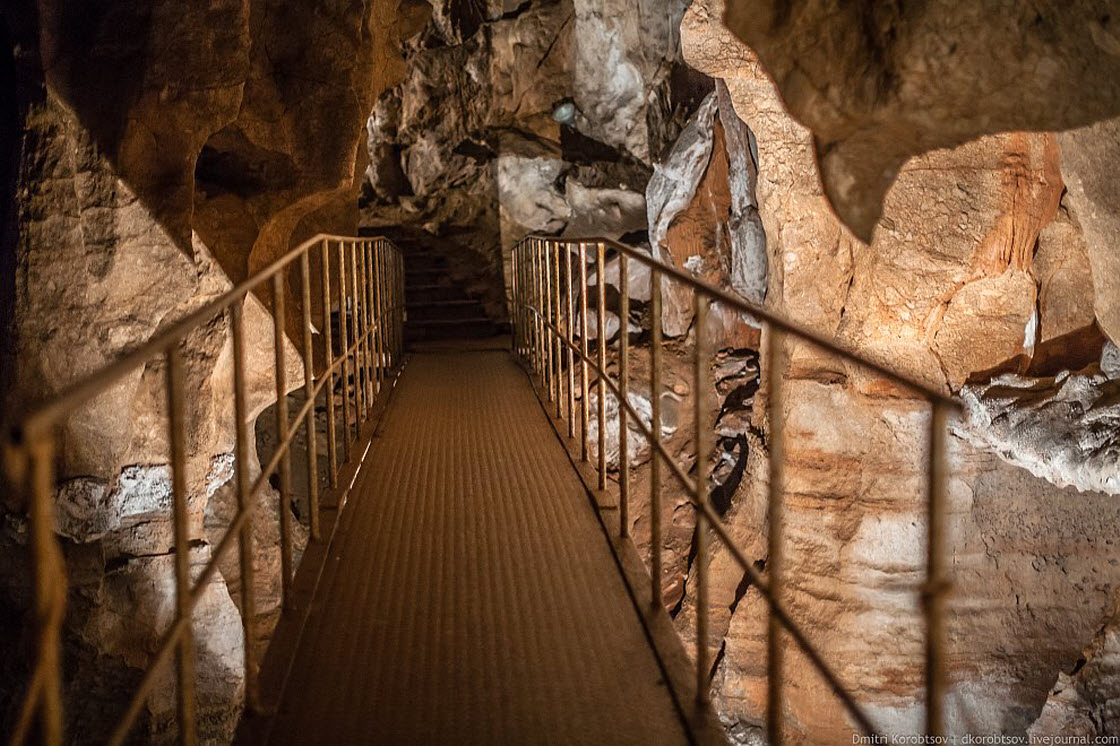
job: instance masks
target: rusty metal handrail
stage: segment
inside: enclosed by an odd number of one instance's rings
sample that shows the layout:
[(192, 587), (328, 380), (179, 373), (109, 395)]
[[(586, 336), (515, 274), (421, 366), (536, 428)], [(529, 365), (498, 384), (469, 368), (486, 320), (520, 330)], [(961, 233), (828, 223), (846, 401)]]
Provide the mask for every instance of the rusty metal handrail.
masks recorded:
[[(960, 402), (929, 386), (843, 348), (813, 332), (626, 245), (603, 237), (562, 239), (535, 235), (524, 238), (513, 248), (513, 349), (542, 380), (542, 396), (556, 400), (556, 417), (563, 417), (564, 365), (567, 361), (567, 416), (569, 437), (574, 436), (574, 371), (577, 363), (580, 370), (581, 461), (588, 462), (589, 367), (597, 378), (598, 488), (606, 489), (605, 391), (608, 387), (619, 402), (619, 536), (629, 534), (629, 455), (627, 445), (628, 419), (650, 445), (651, 554), (649, 558), (652, 606), (663, 609), (661, 566), (660, 470), (663, 462), (688, 494), (697, 512), (696, 553), (697, 599), (696, 700), (705, 705), (709, 698), (708, 623), (708, 527), (763, 596), (769, 608), (767, 644), (767, 734), (771, 745), (783, 743), (783, 634), (789, 634), (865, 735), (879, 736), (872, 722), (788, 611), (782, 599), (784, 417), (781, 411), (786, 334), (798, 338), (880, 375), (924, 398), (931, 406), (927, 494), (926, 578), (921, 591), (926, 628), (926, 733), (933, 736), (944, 735), (943, 601), (949, 587), (945, 571), (942, 525), (947, 478), (945, 430), (947, 413), (960, 411)], [(735, 543), (719, 515), (709, 506), (704, 470), (712, 449), (713, 424), (706, 405), (704, 382), (711, 362), (705, 332), (709, 305), (713, 300), (754, 318), (766, 330), (767, 400), (770, 421), (769, 464), (768, 554), (765, 579)], [(693, 373), (694, 420), (698, 475), (693, 481), (661, 443), (662, 277), (691, 289), (696, 334)], [(629, 276), (627, 263), (634, 259), (650, 268), (651, 362), (651, 421), (648, 428), (629, 400)], [(619, 253), (619, 381), (612, 380), (606, 369), (605, 256), (608, 246)], [(596, 361), (588, 352), (588, 249), (595, 251), (596, 285)], [(572, 301), (578, 292), (578, 309)]]
[[(364, 238), (321, 234), (298, 245), (248, 279), (178, 321), (146, 343), (51, 398), (11, 428), (5, 448), (12, 485), (27, 489), (34, 580), (36, 652), (28, 687), (10, 743), (23, 744), (37, 715), (44, 744), (62, 744), (64, 723), (60, 651), (67, 583), (61, 548), (53, 530), (55, 435), (66, 416), (156, 357), (165, 358), (172, 489), (176, 600), (176, 615), (109, 739), (111, 744), (123, 744), (172, 652), (177, 653), (177, 717), (180, 743), (197, 743), (192, 613), (236, 539), (239, 546), (244, 634), (245, 702), (250, 711), (259, 707), (256, 674), (251, 521), (258, 497), (274, 472), (279, 476), (282, 609), (291, 607), (292, 551), (289, 499), (291, 488), (290, 460), (292, 447), (301, 426), (305, 430), (311, 541), (320, 541), (318, 451), (314, 412), (317, 398), (324, 391), (328, 413), (328, 486), (337, 489), (339, 468), (335, 396), (336, 380), (341, 386), (344, 461), (350, 459), (350, 447), (399, 368), (403, 354), (404, 274), (402, 253), (385, 237)], [(231, 323), (236, 430), (235, 471), (238, 511), (194, 583), (190, 583), (182, 342), (187, 333), (229, 312)], [(278, 442), (274, 456), (250, 485), (243, 305), (248, 295), (268, 281), (272, 285)], [(305, 402), (292, 420), (287, 407), (285, 332), (287, 293), (285, 270), (299, 262)], [(324, 351), (321, 369), (315, 376), (311, 298), (311, 253), (319, 248)], [(339, 307), (339, 355), (335, 356), (331, 325), (332, 297)], [(332, 295), (331, 271), (339, 277), (337, 291)]]

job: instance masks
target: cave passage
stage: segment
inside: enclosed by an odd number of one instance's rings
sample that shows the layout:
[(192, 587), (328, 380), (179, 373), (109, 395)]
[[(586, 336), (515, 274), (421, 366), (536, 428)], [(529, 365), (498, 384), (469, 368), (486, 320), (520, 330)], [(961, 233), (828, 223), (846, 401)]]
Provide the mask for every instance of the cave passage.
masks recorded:
[(353, 492), (304, 635), (269, 743), (557, 743), (676, 744), (688, 739), (584, 487), (539, 405), (525, 374), (505, 350), (466, 349), (458, 351), (413, 352)]

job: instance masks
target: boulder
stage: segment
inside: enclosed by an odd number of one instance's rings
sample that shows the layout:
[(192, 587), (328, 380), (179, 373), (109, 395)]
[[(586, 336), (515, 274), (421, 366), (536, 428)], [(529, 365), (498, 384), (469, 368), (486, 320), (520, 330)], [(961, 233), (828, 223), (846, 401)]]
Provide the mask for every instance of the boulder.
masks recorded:
[(1077, 127), (1120, 114), (1120, 21), (1091, 0), (1054, 0), (1026, 5), (993, 0), (963, 4), (950, 0), (936, 0), (915, 5), (856, 2), (840, 8), (818, 1), (737, 0), (726, 7), (726, 26), (756, 53), (792, 115), (812, 130), (814, 151), (826, 193), (841, 219), (860, 238), (868, 241), (883, 210), (884, 196), (909, 157), (940, 148), (951, 148), (989, 133), (1020, 130), (1053, 131)]

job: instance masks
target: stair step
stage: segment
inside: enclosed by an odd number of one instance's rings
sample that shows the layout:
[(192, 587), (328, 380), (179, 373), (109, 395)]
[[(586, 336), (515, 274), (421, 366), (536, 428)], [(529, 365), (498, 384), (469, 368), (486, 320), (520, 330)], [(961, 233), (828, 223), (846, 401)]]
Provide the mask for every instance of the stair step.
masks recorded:
[(410, 267), (406, 267), (405, 278), (406, 284), (417, 285), (438, 284), (440, 281), (450, 279), (447, 270), (442, 268), (420, 268), (414, 269)]
[(457, 286), (449, 284), (444, 285), (432, 284), (424, 285), (405, 285), (405, 299), (407, 304), (425, 304), (455, 300), (465, 300), (470, 298), (463, 289)]
[(439, 254), (425, 252), (425, 253), (407, 253), (404, 258), (406, 271), (413, 268), (420, 269), (432, 269), (445, 267), (447, 262), (446, 257)]
[(447, 320), (452, 321), (465, 318), (480, 318), (485, 316), (485, 312), (481, 303), (474, 299), (459, 299), (427, 303), (409, 303), (407, 307), (409, 320), (421, 321), (426, 320)]
[(450, 320), (440, 319), (416, 320), (410, 318), (406, 326), (406, 336), (411, 341), (459, 338), (483, 338), (497, 335), (499, 331), (498, 325), (491, 319), (484, 317), (451, 319)]

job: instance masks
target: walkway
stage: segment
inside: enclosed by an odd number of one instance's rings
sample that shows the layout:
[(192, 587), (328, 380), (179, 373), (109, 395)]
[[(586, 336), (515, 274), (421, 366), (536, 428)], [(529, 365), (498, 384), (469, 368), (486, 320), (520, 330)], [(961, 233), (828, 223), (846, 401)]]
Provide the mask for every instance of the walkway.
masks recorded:
[(685, 744), (683, 728), (588, 497), (523, 373), (505, 351), (461, 351), (412, 354), (346, 511), (272, 734), (273, 744)]

